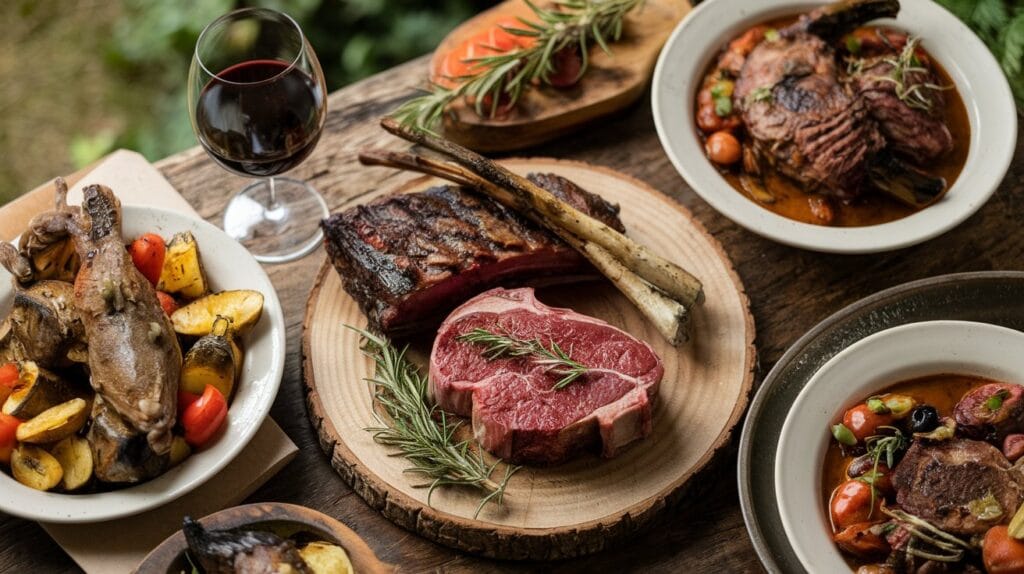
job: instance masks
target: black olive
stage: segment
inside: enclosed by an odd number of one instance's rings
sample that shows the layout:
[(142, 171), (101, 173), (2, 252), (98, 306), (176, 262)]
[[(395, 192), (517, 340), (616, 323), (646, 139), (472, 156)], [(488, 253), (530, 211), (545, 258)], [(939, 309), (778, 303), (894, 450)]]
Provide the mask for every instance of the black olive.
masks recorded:
[(917, 407), (911, 412), (910, 421), (910, 431), (913, 433), (925, 433), (934, 430), (940, 423), (938, 413), (936, 409), (929, 405), (922, 405)]

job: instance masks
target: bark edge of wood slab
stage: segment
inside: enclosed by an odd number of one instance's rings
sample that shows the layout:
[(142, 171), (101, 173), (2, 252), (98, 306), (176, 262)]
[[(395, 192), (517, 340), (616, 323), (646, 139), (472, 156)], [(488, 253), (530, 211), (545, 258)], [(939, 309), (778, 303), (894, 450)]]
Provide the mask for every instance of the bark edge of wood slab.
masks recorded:
[[(344, 547), (357, 574), (390, 574), (397, 571), (394, 566), (381, 562), (363, 539), (351, 529), (335, 519), (309, 508), (291, 504), (271, 502), (249, 504), (228, 508), (198, 519), (204, 527), (217, 530), (243, 528), (268, 523), (286, 523), (300, 526), (301, 531), (309, 531), (326, 541)], [(149, 553), (133, 572), (140, 574), (164, 574), (172, 570), (189, 547), (180, 528)]]
[[(474, 150), (484, 152), (502, 152), (528, 148), (572, 132), (584, 125), (627, 107), (640, 99), (651, 78), (661, 48), (676, 25), (692, 8), (688, 0), (648, 0), (643, 8), (626, 17), (622, 40), (610, 44), (611, 54), (605, 54), (597, 45), (592, 48), (590, 56), (590, 69), (576, 86), (566, 89), (532, 89), (525, 94), (510, 117), (503, 119), (486, 119), (479, 116), (472, 107), (461, 100), (451, 105), (444, 121), (444, 136)], [(522, 0), (508, 0), (475, 16), (454, 29), (438, 46), (431, 58), (430, 71), (438, 69), (445, 54), (459, 45), (482, 26), (508, 15), (532, 15)]]
[[(368, 360), (359, 353), (358, 335), (343, 325), (365, 326), (366, 321), (355, 302), (343, 291), (340, 280), (328, 261), (323, 264), (311, 292), (303, 323), (302, 366), (309, 417), (322, 447), (338, 474), (373, 508), (398, 525), (438, 543), (473, 554), (502, 559), (554, 560), (595, 553), (624, 543), (701, 486), (693, 477), (729, 448), (731, 436), (746, 407), (753, 384), (755, 363), (754, 326), (746, 294), (722, 247), (684, 207), (636, 179), (614, 171), (577, 162), (537, 158), (502, 161), (519, 174), (531, 171), (554, 172), (592, 190), (600, 181), (602, 196), (623, 204), (621, 216), (628, 230), (648, 245), (706, 274), (707, 302), (693, 311), (699, 331), (710, 333), (682, 347), (672, 347), (616, 289), (605, 281), (539, 290), (541, 300), (550, 305), (568, 307), (601, 318), (649, 342), (664, 360), (666, 369), (654, 415), (652, 435), (627, 447), (620, 456), (607, 460), (588, 455), (561, 466), (545, 469), (525, 468), (512, 478), (503, 508), (489, 505), (473, 520), (479, 493), (454, 489), (434, 491), (433, 507), (426, 505), (426, 490), (412, 487), (424, 479), (402, 472), (407, 466), (405, 459), (389, 456), (391, 449), (375, 444), (365, 428), (374, 425), (370, 391), (363, 379), (373, 374)], [(357, 199), (361, 204), (385, 193), (419, 191), (443, 181), (424, 176), (406, 184)], [(423, 366), (430, 340), (413, 342), (409, 355)]]

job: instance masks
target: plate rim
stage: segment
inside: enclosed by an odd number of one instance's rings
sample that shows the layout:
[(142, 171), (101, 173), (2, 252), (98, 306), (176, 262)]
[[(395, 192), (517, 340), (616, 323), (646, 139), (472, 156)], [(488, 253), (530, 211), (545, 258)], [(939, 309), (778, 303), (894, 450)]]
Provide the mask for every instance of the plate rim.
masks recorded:
[[(709, 243), (722, 263), (741, 304), (745, 321), (744, 359), (743, 382), (727, 422), (710, 447), (684, 475), (656, 495), (618, 512), (599, 518), (566, 526), (533, 528), (502, 525), (464, 518), (429, 506), (423, 506), (403, 493), (388, 492), (388, 499), (395, 497), (407, 508), (416, 507), (418, 514), (416, 521), (438, 522), (443, 521), (465, 529), (501, 537), (541, 539), (557, 534), (564, 534), (601, 527), (606, 527), (607, 547), (613, 546), (638, 530), (638, 524), (650, 523), (654, 512), (673, 503), (673, 496), (684, 491), (692, 478), (709, 467), (718, 454), (729, 448), (752, 396), (757, 362), (756, 327), (744, 285), (723, 246), (685, 206), (640, 179), (611, 168), (580, 161), (537, 156), (504, 158), (498, 163), (525, 164), (536, 162), (567, 166), (594, 171), (606, 176), (619, 178), (649, 193), (663, 204), (679, 211)], [(327, 435), (339, 436), (329, 418), (322, 415), (323, 409), (312, 379), (312, 352), (309, 334), (316, 305), (325, 280), (333, 268), (328, 257), (322, 264), (308, 298), (303, 321), (302, 348), (302, 377), (309, 417), (325, 454), (333, 459), (336, 448), (354, 454), (346, 446)], [(376, 504), (365, 492), (368, 482), (387, 484), (384, 480), (364, 467), (343, 473), (332, 465), (335, 470), (365, 501), (385, 515), (391, 522), (408, 529), (388, 513), (389, 504)], [(493, 553), (470, 546), (458, 539), (435, 535), (431, 531), (415, 530), (416, 534), (454, 548), (494, 558), (513, 559), (544, 559), (543, 554)], [(421, 176), (389, 188), (390, 193), (409, 190), (435, 178), (428, 176)], [(597, 551), (577, 547), (570, 556), (579, 556)], [(366, 195), (360, 194), (338, 208), (352, 206)], [(621, 525), (625, 528), (610, 530)]]
[[(816, 324), (793, 342), (764, 378), (750, 403), (740, 435), (736, 477), (741, 511), (747, 533), (763, 568), (772, 573), (782, 573), (786, 572), (775, 559), (774, 549), (762, 534), (761, 521), (754, 502), (751, 471), (754, 442), (753, 433), (757, 431), (755, 427), (767, 401), (772, 388), (779, 384), (783, 371), (800, 357), (808, 346), (818, 340), (824, 332), (869, 308), (889, 306), (910, 295), (933, 288), (960, 283), (1008, 280), (1024, 283), (1024, 271), (1003, 270), (952, 273), (924, 278), (896, 285), (871, 294), (849, 304), (834, 312)], [(877, 332), (902, 324), (911, 323), (885, 324)], [(770, 449), (772, 461), (776, 456), (777, 449)], [(787, 549), (793, 553), (792, 545)]]

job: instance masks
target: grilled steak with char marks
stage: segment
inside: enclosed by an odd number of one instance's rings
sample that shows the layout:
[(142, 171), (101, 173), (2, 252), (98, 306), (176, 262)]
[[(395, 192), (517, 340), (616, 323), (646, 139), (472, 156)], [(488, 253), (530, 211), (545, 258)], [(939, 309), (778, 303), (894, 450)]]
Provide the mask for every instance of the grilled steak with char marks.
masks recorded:
[[(390, 195), (334, 215), (322, 222), (327, 252), (348, 293), (356, 300), (374, 328), (389, 336), (402, 336), (439, 324), (448, 312), (467, 299), (496, 285), (549, 284), (597, 277), (596, 273), (582, 256), (551, 233), (491, 199), (462, 188), (443, 186), (416, 193)], [(620, 231), (624, 231), (616, 206), (557, 175), (529, 175), (531, 180), (581, 211)]]

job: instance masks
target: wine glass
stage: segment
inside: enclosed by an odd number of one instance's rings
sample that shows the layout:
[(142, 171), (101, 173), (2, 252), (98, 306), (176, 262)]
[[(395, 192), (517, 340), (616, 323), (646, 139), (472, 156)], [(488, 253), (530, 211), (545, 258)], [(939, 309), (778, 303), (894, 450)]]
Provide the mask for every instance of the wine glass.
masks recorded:
[(323, 74), (315, 53), (296, 22), (290, 16), (270, 9), (248, 8), (227, 13), (208, 25), (198, 37), (189, 75), (188, 98), (192, 127), (201, 145), (221, 166), (240, 175), (261, 178), (232, 197), (224, 212), (224, 230), (246, 247), (259, 262), (274, 263), (290, 261), (307, 255), (318, 246), (323, 236), (318, 223), (329, 214), (322, 196), (304, 181), (276, 176), (298, 165), (312, 152), (320, 136), (326, 116), (326, 92)]

